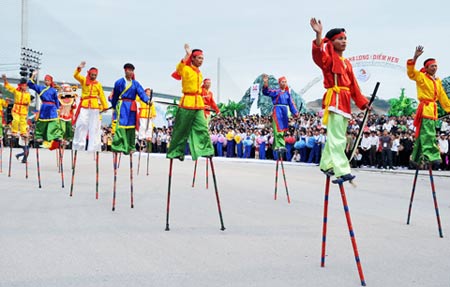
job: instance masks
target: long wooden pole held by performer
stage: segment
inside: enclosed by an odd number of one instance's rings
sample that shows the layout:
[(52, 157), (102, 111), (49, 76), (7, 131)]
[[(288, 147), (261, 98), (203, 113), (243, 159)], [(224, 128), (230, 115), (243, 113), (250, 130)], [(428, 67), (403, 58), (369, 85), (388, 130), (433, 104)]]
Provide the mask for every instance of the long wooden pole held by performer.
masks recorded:
[(356, 151), (358, 147), (358, 143), (360, 140), (363, 134), (364, 127), (366, 126), (368, 119), (368, 118), (372, 104), (376, 97), (377, 92), (380, 84), (380, 82), (377, 82), (374, 89), (369, 102), (368, 107), (365, 111), (362, 123), (359, 127), (358, 135), (357, 135), (354, 146), (353, 147), (350, 154), (349, 161), (351, 161), (355, 155)]
[[(151, 105), (153, 105), (152, 101), (153, 97), (153, 89), (150, 89), (149, 103), (148, 107), (148, 111), (146, 127), (146, 134), (149, 128), (150, 117), (150, 113)], [(149, 174), (149, 153), (150, 155), (149, 147), (149, 143), (150, 141), (146, 138), (147, 159), (146, 172), (147, 177)], [(151, 128), (153, 128), (152, 126)]]
[(73, 193), (73, 189), (74, 183), (75, 173), (77, 157), (77, 150), (74, 151), (74, 152), (72, 164), (72, 175), (71, 182), (70, 195), (72, 198)]

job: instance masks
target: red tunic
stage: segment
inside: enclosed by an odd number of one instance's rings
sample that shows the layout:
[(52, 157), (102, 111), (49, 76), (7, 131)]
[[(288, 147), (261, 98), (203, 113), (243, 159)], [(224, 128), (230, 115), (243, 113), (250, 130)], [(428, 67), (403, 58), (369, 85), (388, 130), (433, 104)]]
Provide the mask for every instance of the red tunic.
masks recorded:
[(202, 88), (202, 94), (203, 100), (205, 107), (204, 114), (205, 112), (205, 118), (208, 118), (210, 115), (210, 111), (211, 109), (215, 111), (217, 113), (221, 112), (220, 111), (213, 98), (213, 94), (211, 91), (207, 90), (204, 88)]
[[(340, 58), (338, 54), (325, 45), (333, 45), (330, 42), (326, 44), (323, 41), (320, 46), (317, 46), (315, 41), (313, 41), (312, 48), (312, 56), (314, 61), (322, 70), (324, 78), (324, 87), (327, 89), (331, 89), (336, 85), (341, 88), (339, 95), (333, 90), (330, 104), (328, 110), (335, 113), (340, 114), (347, 118), (351, 118), (351, 107), (350, 99), (352, 99), (359, 108), (363, 110), (363, 107), (368, 101), (361, 93), (359, 86), (355, 77), (353, 71), (350, 61), (344, 58)], [(322, 108), (326, 109), (325, 100), (326, 92), (322, 101)]]

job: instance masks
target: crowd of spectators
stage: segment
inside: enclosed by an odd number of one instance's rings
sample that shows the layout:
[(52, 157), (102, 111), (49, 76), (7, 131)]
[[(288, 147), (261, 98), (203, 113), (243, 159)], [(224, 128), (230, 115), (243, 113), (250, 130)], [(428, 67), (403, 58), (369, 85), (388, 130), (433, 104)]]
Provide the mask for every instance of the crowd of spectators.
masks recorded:
[[(351, 163), (353, 168), (360, 167), (383, 169), (413, 169), (410, 159), (414, 143), (414, 128), (412, 116), (390, 117), (383, 115), (371, 114), (369, 118), (354, 158)], [(272, 160), (277, 158), (277, 154), (272, 149), (273, 138), (272, 121), (271, 116), (250, 115), (243, 117), (213, 117), (208, 124), (216, 156), (247, 158), (252, 158), (264, 160)], [(283, 156), (283, 160), (313, 164), (318, 164), (326, 141), (327, 132), (325, 127), (321, 125), (321, 117), (316, 114), (302, 114), (297, 118), (291, 118), (285, 137), (287, 151)], [(436, 132), (436, 143), (440, 149), (442, 162), (433, 168), (444, 170), (450, 170), (450, 155), (449, 151), (450, 129), (449, 119), (445, 118), (438, 121)], [(172, 125), (154, 128), (153, 136), (148, 147), (148, 151), (154, 153), (166, 153), (171, 137)], [(349, 155), (355, 144), (356, 137), (363, 118), (363, 113), (354, 114), (348, 125), (346, 151)], [(103, 127), (102, 140), (102, 147), (104, 151), (110, 151), (112, 140), (111, 127)], [(147, 152), (147, 142), (136, 143), (136, 148)], [(187, 145), (185, 154), (189, 154), (189, 149)], [(5, 138), (4, 146), (9, 146)]]

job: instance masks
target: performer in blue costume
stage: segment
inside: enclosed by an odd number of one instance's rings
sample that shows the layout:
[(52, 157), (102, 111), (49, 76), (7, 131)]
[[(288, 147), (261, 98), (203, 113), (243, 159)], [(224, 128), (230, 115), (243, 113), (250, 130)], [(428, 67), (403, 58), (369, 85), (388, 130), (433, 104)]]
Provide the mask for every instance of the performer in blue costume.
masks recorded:
[[(38, 141), (46, 141), (51, 142), (55, 140), (62, 140), (63, 134), (59, 120), (58, 109), (59, 111), (60, 103), (58, 97), (57, 91), (54, 87), (53, 79), (50, 75), (46, 75), (44, 78), (45, 85), (39, 85), (35, 83), (37, 74), (37, 71), (34, 71), (31, 77), (28, 81), (28, 87), (37, 93), (42, 102), (39, 112), (39, 116), (36, 123), (35, 138)], [(51, 144), (50, 149), (57, 148), (60, 144), (56, 141)]]
[(117, 125), (112, 144), (112, 152), (122, 152), (126, 155), (135, 150), (135, 134), (137, 114), (137, 106), (135, 100), (137, 94), (143, 102), (148, 103), (149, 99), (140, 83), (134, 79), (134, 70), (135, 68), (132, 64), (128, 63), (124, 65), (125, 77), (120, 79), (115, 82), (111, 103), (116, 112), (117, 118)]
[(273, 105), (273, 111), (272, 115), (273, 121), (272, 125), (274, 134), (273, 147), (275, 151), (285, 150), (284, 132), (288, 130), (289, 122), (288, 111), (288, 107), (292, 115), (293, 114), (296, 117), (299, 113), (292, 99), (287, 85), (287, 81), (285, 77), (281, 77), (278, 81), (279, 85), (279, 89), (269, 89), (268, 84), (268, 79), (269, 79), (267, 75), (263, 75), (263, 90), (262, 88), (263, 95), (271, 97)]

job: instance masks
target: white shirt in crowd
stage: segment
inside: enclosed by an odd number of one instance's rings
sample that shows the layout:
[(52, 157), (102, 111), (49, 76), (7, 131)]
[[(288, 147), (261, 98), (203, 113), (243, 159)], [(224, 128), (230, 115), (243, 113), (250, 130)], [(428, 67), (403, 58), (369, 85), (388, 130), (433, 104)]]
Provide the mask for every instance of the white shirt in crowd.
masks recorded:
[(446, 139), (439, 138), (438, 142), (440, 151), (440, 153), (448, 153), (448, 140)]
[(392, 143), (391, 150), (391, 151), (396, 152), (398, 152), (398, 147), (400, 146), (400, 142), (399, 138), (395, 138)]
[(363, 136), (361, 140), (360, 147), (364, 150), (369, 150), (371, 147), (371, 138), (368, 136)]

